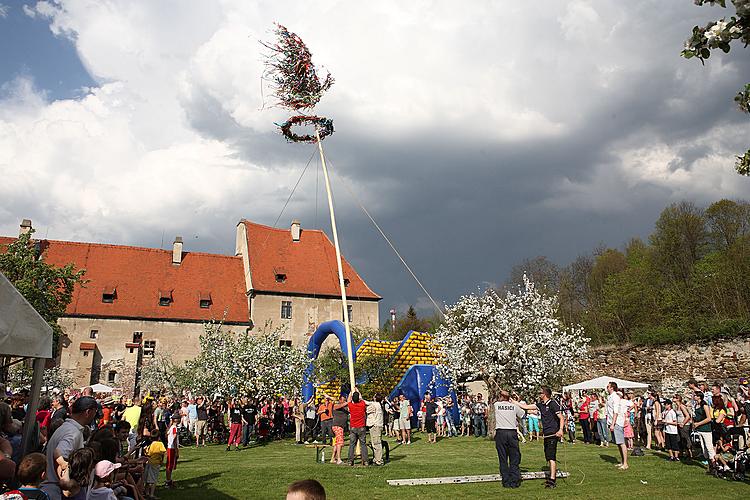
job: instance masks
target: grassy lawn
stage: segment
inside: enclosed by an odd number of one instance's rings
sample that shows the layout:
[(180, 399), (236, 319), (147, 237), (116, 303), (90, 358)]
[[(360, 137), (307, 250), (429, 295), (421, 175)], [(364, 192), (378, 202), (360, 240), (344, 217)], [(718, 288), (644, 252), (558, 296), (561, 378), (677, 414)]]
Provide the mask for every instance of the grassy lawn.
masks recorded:
[[(545, 497), (613, 499), (620, 498), (690, 498), (733, 499), (750, 497), (750, 484), (717, 479), (706, 475), (699, 464), (673, 463), (666, 461), (660, 453), (650, 453), (643, 457), (631, 457), (631, 470), (621, 472), (615, 468), (617, 452), (613, 446), (606, 448), (580, 444), (559, 446), (558, 454), (561, 469), (571, 473), (571, 477), (558, 480), (558, 487), (553, 493), (544, 490), (542, 480), (527, 481), (517, 490), (504, 489), (499, 482), (425, 486), (388, 486), (387, 479), (487, 474), (498, 473), (498, 463), (493, 441), (472, 438), (452, 438), (431, 445), (418, 436), (411, 446), (398, 446), (391, 451), (391, 462), (383, 467), (353, 467), (314, 463), (314, 450), (285, 441), (226, 453), (225, 447), (216, 445), (199, 449), (183, 448), (175, 475), (177, 489), (170, 491), (160, 488), (156, 494), (163, 499), (273, 499), (284, 498), (286, 485), (298, 479), (315, 478), (325, 486), (329, 499), (358, 498), (494, 498), (501, 496), (520, 498), (538, 498)], [(522, 471), (540, 471), (544, 464), (542, 446), (538, 443), (522, 444)], [(165, 476), (162, 470), (160, 485)]]

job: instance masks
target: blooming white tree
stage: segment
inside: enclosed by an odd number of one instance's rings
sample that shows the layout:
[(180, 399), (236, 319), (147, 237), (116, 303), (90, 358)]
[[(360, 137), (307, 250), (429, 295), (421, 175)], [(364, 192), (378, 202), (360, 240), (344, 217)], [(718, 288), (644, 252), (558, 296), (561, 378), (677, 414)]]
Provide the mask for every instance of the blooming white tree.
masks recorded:
[(205, 332), (200, 338), (201, 352), (199, 356), (186, 364), (189, 375), (186, 385), (187, 389), (206, 394), (219, 393), (226, 396), (249, 395), (265, 398), (298, 393), (301, 386), (303, 373), (309, 362), (305, 350), (297, 347), (280, 345), (281, 330), (270, 331), (268, 326), (257, 333), (235, 333), (224, 331), (220, 323), (206, 323)]
[(553, 385), (572, 372), (578, 358), (586, 353), (589, 341), (580, 326), (567, 327), (556, 317), (557, 297), (540, 294), (533, 283), (524, 275), (523, 280), (524, 286), (516, 293), (508, 292), (504, 298), (493, 290), (487, 290), (484, 294), (463, 296), (457, 303), (447, 309), (445, 323), (436, 331), (435, 346), (443, 355), (444, 363), (441, 369), (454, 380), (465, 377), (482, 378), (487, 384), (491, 399), (495, 398), (500, 387), (524, 394), (531, 393), (543, 385)]
[[(42, 385), (42, 394), (50, 394), (55, 388), (61, 391), (71, 387), (73, 383), (73, 378), (70, 371), (59, 367), (52, 367), (44, 370)], [(9, 381), (8, 388), (12, 390), (30, 389), (33, 376), (33, 369), (23, 363), (19, 363), (11, 367), (9, 374)]]

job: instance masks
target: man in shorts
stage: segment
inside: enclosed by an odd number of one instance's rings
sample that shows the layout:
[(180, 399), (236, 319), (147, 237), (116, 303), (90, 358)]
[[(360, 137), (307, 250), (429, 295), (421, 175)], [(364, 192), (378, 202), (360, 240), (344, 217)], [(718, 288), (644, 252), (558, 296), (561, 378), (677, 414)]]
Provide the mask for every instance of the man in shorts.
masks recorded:
[(412, 408), (409, 400), (402, 394), (399, 397), (400, 404), (399, 409), (399, 427), (401, 430), (402, 439), (401, 444), (411, 444), (411, 424)]
[(611, 432), (612, 432), (615, 443), (618, 447), (621, 458), (621, 463), (616, 466), (625, 471), (629, 468), (627, 461), (628, 454), (624, 431), (626, 413), (620, 396), (617, 392), (618, 388), (616, 382), (612, 381), (607, 384), (607, 390), (609, 394), (606, 405), (607, 423)]
[(532, 405), (522, 405), (519, 403), (516, 405), (526, 410), (538, 410), (540, 416), (542, 427), (545, 458), (549, 463), (550, 474), (545, 483), (545, 488), (555, 488), (557, 471), (556, 460), (556, 455), (557, 445), (563, 434), (564, 423), (565, 417), (558, 403), (552, 399), (552, 391), (548, 386), (543, 386), (539, 393), (540, 401)]

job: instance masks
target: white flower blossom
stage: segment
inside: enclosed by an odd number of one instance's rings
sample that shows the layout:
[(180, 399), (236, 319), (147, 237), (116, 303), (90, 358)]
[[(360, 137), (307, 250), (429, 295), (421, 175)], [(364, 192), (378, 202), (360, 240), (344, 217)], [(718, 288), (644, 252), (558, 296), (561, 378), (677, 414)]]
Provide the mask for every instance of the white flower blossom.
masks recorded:
[(571, 372), (578, 358), (586, 353), (589, 339), (585, 338), (581, 326), (567, 327), (555, 316), (557, 305), (556, 298), (542, 295), (536, 289), (533, 283), (524, 276), (524, 289), (515, 294), (510, 292), (502, 298), (492, 289), (479, 296), (473, 294), (461, 297), (456, 304), (448, 308), (445, 324), (438, 329), (435, 338), (435, 346), (443, 355), (444, 363), (441, 369), (454, 380), (461, 377), (478, 376), (490, 384), (501, 384), (506, 388), (529, 394), (543, 384), (554, 384)]

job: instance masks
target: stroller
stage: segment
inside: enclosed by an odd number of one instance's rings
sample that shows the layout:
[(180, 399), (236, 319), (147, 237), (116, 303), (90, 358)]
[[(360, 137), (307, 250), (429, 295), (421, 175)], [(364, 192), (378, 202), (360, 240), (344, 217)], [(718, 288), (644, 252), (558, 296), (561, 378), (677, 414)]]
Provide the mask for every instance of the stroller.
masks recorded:
[(750, 465), (750, 454), (748, 450), (747, 444), (743, 438), (743, 448), (740, 448), (740, 436), (744, 431), (740, 428), (734, 428), (726, 436), (727, 442), (720, 441), (722, 444), (720, 450), (720, 460), (727, 465), (724, 467), (717, 467), (714, 475), (723, 479), (739, 481), (745, 481), (747, 472)]

